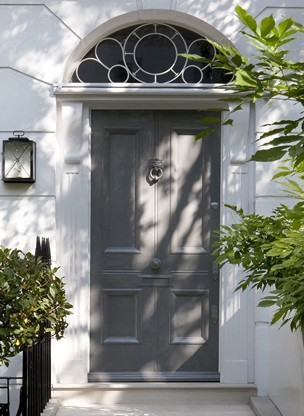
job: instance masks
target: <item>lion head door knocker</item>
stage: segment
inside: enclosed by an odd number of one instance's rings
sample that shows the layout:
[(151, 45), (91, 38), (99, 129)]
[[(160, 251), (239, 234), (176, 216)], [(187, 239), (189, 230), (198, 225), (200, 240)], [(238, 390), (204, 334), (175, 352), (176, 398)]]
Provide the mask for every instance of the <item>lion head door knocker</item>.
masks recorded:
[(147, 178), (147, 182), (151, 185), (155, 184), (156, 183), (160, 180), (163, 175), (164, 171), (163, 168), (163, 164), (162, 160), (157, 158), (154, 158), (149, 160), (149, 164)]

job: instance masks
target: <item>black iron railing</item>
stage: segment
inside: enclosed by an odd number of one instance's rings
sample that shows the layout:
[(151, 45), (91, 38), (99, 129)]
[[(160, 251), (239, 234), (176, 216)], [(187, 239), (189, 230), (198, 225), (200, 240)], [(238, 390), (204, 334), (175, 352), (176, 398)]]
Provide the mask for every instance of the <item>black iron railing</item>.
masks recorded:
[(51, 343), (50, 334), (45, 334), (41, 341), (23, 352), (23, 378), (22, 393), (20, 399), (20, 409), (16, 416), (39, 416), (43, 411), (51, 396)]
[[(22, 416), (39, 416), (43, 411), (51, 396), (51, 338), (50, 333), (45, 333), (40, 341), (36, 344), (23, 352), (23, 377), (22, 396), (24, 394), (22, 408)], [(51, 255), (49, 239), (37, 237), (35, 253), (36, 258), (40, 257), (44, 263), (46, 267), (51, 267)]]

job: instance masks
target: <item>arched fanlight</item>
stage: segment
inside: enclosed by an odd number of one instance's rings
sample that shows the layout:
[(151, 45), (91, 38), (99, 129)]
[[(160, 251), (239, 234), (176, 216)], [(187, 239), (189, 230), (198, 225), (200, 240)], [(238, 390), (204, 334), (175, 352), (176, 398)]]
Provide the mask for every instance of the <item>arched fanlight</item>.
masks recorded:
[[(205, 37), (187, 29), (162, 23), (148, 23), (141, 25), (128, 27), (112, 34), (100, 40), (82, 59), (78, 64), (72, 78), (72, 82), (91, 83), (103, 83), (108, 84), (118, 83), (167, 84), (171, 83), (188, 84), (219, 84), (228, 83), (231, 79), (231, 75), (229, 76), (222, 70), (212, 68), (211, 64), (216, 55), (216, 49)], [(180, 54), (195, 54), (205, 57), (209, 62), (204, 63), (196, 61), (189, 61)]]

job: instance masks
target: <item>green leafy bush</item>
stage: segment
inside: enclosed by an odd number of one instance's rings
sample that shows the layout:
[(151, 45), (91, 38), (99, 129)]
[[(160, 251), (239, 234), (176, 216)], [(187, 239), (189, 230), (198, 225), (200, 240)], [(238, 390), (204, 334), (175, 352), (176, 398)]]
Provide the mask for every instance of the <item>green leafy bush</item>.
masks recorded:
[[(299, 328), (304, 329), (304, 196), (301, 185), (296, 181), (288, 179), (287, 184), (289, 193), (301, 200), (291, 208), (282, 204), (273, 210), (271, 216), (265, 216), (257, 214), (251, 214), (245, 215), (242, 209), (230, 207), (238, 216), (240, 221), (230, 226), (222, 226), (219, 239), (215, 242), (215, 253), (218, 264), (222, 267), (228, 263), (242, 266), (245, 271), (245, 275), (235, 290), (245, 290), (249, 287), (264, 290), (269, 287), (273, 290), (260, 301), (259, 306), (267, 307), (272, 306), (276, 307), (272, 320), (272, 325), (282, 318), (282, 325), (289, 323), (292, 330)], [(287, 176), (292, 172), (285, 168), (284, 172)], [(300, 176), (303, 182), (303, 176), (300, 172)]]
[[(276, 22), (272, 14), (264, 18), (259, 22), (240, 6), (235, 7), (235, 13), (247, 30), (241, 31), (253, 48), (253, 54), (249, 56), (242, 55), (237, 49), (230, 45), (224, 45), (208, 40), (214, 45), (218, 52), (213, 62), (209, 62), (207, 58), (196, 55), (183, 54), (185, 58), (208, 63), (214, 68), (220, 69), (233, 76), (233, 81), (225, 87), (235, 92), (235, 96), (222, 100), (235, 103), (235, 107), (229, 114), (242, 109), (242, 105), (249, 102), (253, 103), (262, 98), (266, 99), (279, 98), (304, 106), (304, 62), (290, 60), (290, 50), (285, 46), (295, 41), (295, 35), (303, 37), (304, 26), (289, 17)], [(298, 118), (277, 120), (266, 126), (268, 130), (259, 137), (266, 144), (253, 155), (252, 160), (261, 161), (272, 161), (280, 159), (285, 155), (291, 158), (296, 165), (304, 160), (304, 139), (303, 135), (304, 123), (303, 111)], [(223, 124), (232, 125), (233, 121), (229, 116)], [(208, 131), (200, 134), (199, 138), (210, 133)]]
[(25, 254), (20, 250), (1, 247), (0, 252), (0, 364), (9, 365), (9, 359), (40, 340), (45, 332), (50, 332), (57, 339), (62, 338), (67, 325), (66, 317), (70, 314), (71, 306), (67, 301), (63, 280), (56, 275), (58, 269), (46, 267), (40, 259), (36, 260), (30, 252)]
[[(223, 226), (215, 250), (220, 267), (228, 263), (243, 266), (246, 276), (236, 288), (244, 290), (251, 286), (263, 290), (270, 287), (272, 291), (260, 301), (259, 306), (277, 306), (271, 323), (282, 319), (282, 325), (289, 323), (292, 330), (299, 328), (304, 329), (304, 166), (304, 118), (303, 114), (304, 96), (304, 62), (290, 59), (290, 49), (285, 47), (294, 41), (296, 36), (303, 38), (304, 26), (288, 17), (276, 22), (272, 14), (258, 21), (240, 6), (236, 6), (235, 13), (245, 29), (242, 33), (253, 48), (252, 56), (243, 55), (231, 45), (222, 45), (210, 40), (217, 50), (216, 58), (212, 63), (198, 55), (183, 55), (187, 58), (209, 63), (213, 68), (221, 69), (232, 75), (232, 83), (220, 87), (235, 92), (235, 96), (222, 100), (235, 103), (231, 113), (242, 109), (243, 104), (256, 102), (257, 100), (279, 98), (298, 105), (301, 109), (297, 119), (277, 119), (272, 123), (268, 124), (259, 139), (263, 141), (263, 146), (256, 151), (250, 160), (264, 162), (276, 161), (287, 155), (292, 169), (286, 166), (274, 178), (287, 177), (288, 193), (300, 200), (291, 208), (283, 204), (273, 210), (270, 216), (254, 214), (245, 215), (241, 208), (231, 207), (239, 217), (239, 222), (230, 226)], [(202, 132), (197, 138), (204, 138), (216, 122), (209, 119), (204, 121), (210, 126), (206, 133)], [(228, 116), (223, 125), (233, 125), (233, 120)], [(299, 181), (290, 180), (292, 174), (298, 174)]]

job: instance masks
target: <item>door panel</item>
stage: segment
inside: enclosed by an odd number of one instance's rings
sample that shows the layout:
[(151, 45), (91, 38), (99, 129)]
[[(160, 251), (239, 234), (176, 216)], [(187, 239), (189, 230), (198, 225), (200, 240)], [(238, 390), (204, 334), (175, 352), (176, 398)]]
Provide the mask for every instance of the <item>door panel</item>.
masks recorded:
[[(120, 132), (108, 130), (109, 138), (106, 143), (104, 151), (105, 153), (104, 192), (107, 199), (103, 212), (104, 216), (103, 220), (105, 225), (104, 233), (104, 248), (106, 253), (139, 253), (139, 245), (136, 220), (138, 214), (136, 210), (139, 204), (137, 200), (138, 194), (134, 181), (139, 175), (138, 168), (135, 163), (137, 156), (137, 144), (138, 138), (135, 131), (125, 129)], [(125, 150), (128, 149), (128, 156), (126, 159)], [(124, 202), (123, 206), (121, 203), (122, 199)]]
[[(218, 281), (212, 278), (212, 231), (218, 228), (219, 212), (211, 207), (211, 202), (219, 202), (219, 189), (220, 143), (218, 134), (195, 143), (193, 138), (202, 128), (199, 120), (203, 115), (194, 111), (92, 111), (92, 196), (91, 219), (91, 330), (90, 381), (117, 380), (218, 380)], [(149, 160), (156, 157), (163, 160), (164, 174), (157, 184), (148, 180)]]

